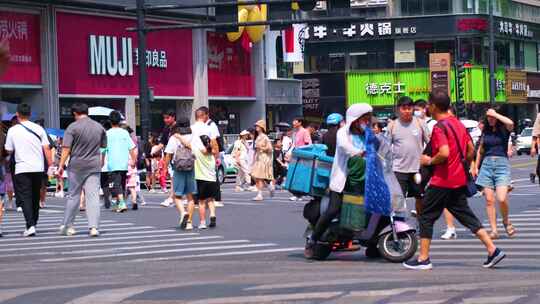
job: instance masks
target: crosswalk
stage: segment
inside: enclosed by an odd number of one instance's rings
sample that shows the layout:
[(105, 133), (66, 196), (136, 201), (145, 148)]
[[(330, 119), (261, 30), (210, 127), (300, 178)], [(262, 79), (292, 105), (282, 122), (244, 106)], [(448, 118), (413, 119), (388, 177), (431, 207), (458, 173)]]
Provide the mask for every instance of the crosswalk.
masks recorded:
[(37, 228), (38, 236), (30, 238), (23, 238), (21, 234), (25, 224), (23, 216), (19, 214), (6, 214), (2, 225), (4, 236), (0, 241), (0, 259), (5, 259), (17, 257), (46, 263), (76, 261), (114, 261), (122, 258), (127, 262), (138, 262), (160, 260), (172, 260), (214, 256), (251, 255), (266, 253), (285, 252), (298, 250), (301, 248), (283, 248), (272, 242), (253, 242), (247, 239), (228, 239), (221, 235), (216, 235), (217, 230), (191, 231), (182, 231), (171, 228), (167, 229), (162, 229), (152, 226), (142, 225), (110, 219), (102, 220), (100, 228), (101, 236), (97, 238), (89, 238), (87, 234), (87, 223), (84, 217), (78, 218), (74, 227), (79, 233), (69, 237), (58, 235), (58, 228), (62, 219), (61, 214), (48, 213), (41, 215)]
[[(501, 219), (498, 219), (498, 228), (500, 239), (495, 240), (495, 244), (499, 247), (504, 250), (508, 257), (507, 262), (517, 263), (540, 258), (540, 208), (537, 208), (510, 215), (510, 220), (517, 231), (516, 235), (512, 238), (507, 237)], [(457, 228), (458, 239), (454, 240), (433, 240), (430, 254), (434, 261), (443, 261), (446, 259), (453, 261), (469, 261), (473, 258), (482, 258), (486, 256), (486, 252), (484, 247), (477, 238), (472, 235), (466, 228)], [(489, 225), (487, 221), (483, 222), (485, 228), (489, 229)]]

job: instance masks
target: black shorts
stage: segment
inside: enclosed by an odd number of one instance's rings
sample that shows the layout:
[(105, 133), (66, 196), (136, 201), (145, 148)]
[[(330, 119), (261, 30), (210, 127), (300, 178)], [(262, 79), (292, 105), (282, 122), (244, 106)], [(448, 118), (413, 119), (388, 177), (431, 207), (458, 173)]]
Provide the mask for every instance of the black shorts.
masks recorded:
[(213, 182), (201, 180), (196, 180), (197, 186), (197, 196), (198, 200), (215, 199), (219, 191), (217, 182)]
[(401, 189), (403, 193), (406, 197), (414, 197), (418, 199), (422, 198), (424, 192), (421, 185), (415, 183), (414, 178), (415, 173), (406, 173), (394, 172), (397, 179), (400, 185)]
[(127, 171), (114, 171), (109, 173), (109, 177), (111, 192), (112, 196), (124, 195), (126, 187)]
[(481, 223), (469, 207), (466, 194), (465, 188), (451, 189), (428, 186), (424, 199), (422, 203), (422, 210), (419, 217), (420, 234), (421, 238), (426, 238), (431, 239), (433, 232), (433, 225), (440, 217), (445, 208), (464, 226), (468, 228), (471, 232), (476, 234), (477, 231), (483, 228)]

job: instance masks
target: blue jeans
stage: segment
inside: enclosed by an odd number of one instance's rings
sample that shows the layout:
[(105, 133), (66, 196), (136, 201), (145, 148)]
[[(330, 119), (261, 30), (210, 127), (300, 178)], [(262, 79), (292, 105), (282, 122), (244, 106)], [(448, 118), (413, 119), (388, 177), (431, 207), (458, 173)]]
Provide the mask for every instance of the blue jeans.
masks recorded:
[(476, 181), (476, 184), (485, 188), (495, 189), (500, 186), (509, 186), (511, 182), (511, 169), (509, 160), (505, 157), (495, 156), (489, 156), (484, 158), (481, 167), (478, 177)]

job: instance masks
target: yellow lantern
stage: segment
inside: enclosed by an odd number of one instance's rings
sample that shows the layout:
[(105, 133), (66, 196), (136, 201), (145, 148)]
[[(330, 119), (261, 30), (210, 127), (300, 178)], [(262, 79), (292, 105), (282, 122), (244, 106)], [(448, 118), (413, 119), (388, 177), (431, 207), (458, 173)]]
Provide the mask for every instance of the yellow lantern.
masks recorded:
[[(241, 37), (244, 30), (244, 26), (239, 26), (237, 32), (229, 32), (226, 34), (229, 41), (233, 42), (237, 40)], [(249, 11), (245, 8), (243, 8), (238, 11), (238, 22), (243, 23), (247, 21), (248, 19)]]
[[(248, 26), (246, 29), (247, 32), (251, 41), (255, 43), (261, 41), (263, 37), (265, 30), (265, 26), (263, 25), (259, 25), (261, 26)], [(254, 7), (249, 13), (248, 20), (248, 22), (252, 22), (265, 21), (266, 17), (262, 14), (260, 9), (258, 7)]]

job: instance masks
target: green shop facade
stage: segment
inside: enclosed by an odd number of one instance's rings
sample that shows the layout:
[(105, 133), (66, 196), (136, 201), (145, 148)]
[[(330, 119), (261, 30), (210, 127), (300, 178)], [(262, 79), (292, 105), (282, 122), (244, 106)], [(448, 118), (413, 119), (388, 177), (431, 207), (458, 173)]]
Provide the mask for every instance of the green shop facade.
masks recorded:
[[(395, 70), (372, 72), (351, 72), (346, 74), (346, 100), (347, 106), (357, 103), (368, 103), (376, 108), (378, 117), (387, 117), (394, 113), (394, 103), (401, 96), (408, 96), (415, 100), (422, 99), (427, 100), (431, 89), (430, 74), (429, 69), (415, 69), (413, 70)], [(489, 70), (484, 67), (472, 67), (465, 69), (464, 97), (470, 118), (477, 118), (478, 110), (486, 107), (489, 100)], [(503, 68), (496, 71), (496, 100), (499, 104), (503, 104), (507, 101), (506, 92), (506, 72)], [(456, 100), (455, 72), (450, 71), (450, 95), (453, 103)]]
[[(321, 77), (317, 83), (321, 87), (344, 87), (345, 91), (341, 99), (335, 96), (326, 99), (321, 93), (319, 99), (321, 103), (326, 100), (336, 103), (344, 108), (348, 105), (360, 102), (368, 102), (374, 106), (380, 116), (390, 116), (393, 112), (393, 106), (397, 98), (402, 95), (408, 95), (415, 99), (426, 99), (431, 87), (429, 75), (429, 53), (451, 53), (450, 91), (453, 101), (456, 97), (454, 68), (456, 62), (466, 63), (465, 100), (469, 116), (476, 119), (489, 104), (489, 72), (488, 15), (455, 15), (427, 16), (379, 19), (353, 23), (339, 26), (311, 25), (306, 27), (304, 45), (304, 74), (295, 75), (295, 79), (310, 78), (307, 87), (322, 75), (341, 73), (342, 77)], [(508, 94), (511, 81), (507, 81), (508, 72), (518, 71), (532, 73), (540, 73), (540, 24), (499, 17), (495, 17), (495, 36), (497, 101), (513, 119), (533, 118), (537, 111), (537, 104), (529, 102), (527, 98), (514, 98), (513, 94)], [(304, 102), (309, 102), (309, 108), (314, 108), (313, 98), (304, 98)], [(320, 109), (336, 107), (320, 105)], [(323, 117), (329, 114), (321, 112), (318, 116)], [(326, 84), (324, 78), (334, 83)], [(308, 87), (304, 92), (313, 93)], [(344, 83), (336, 83), (340, 78)]]

